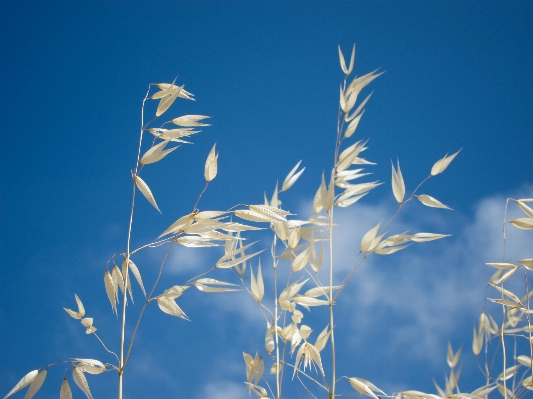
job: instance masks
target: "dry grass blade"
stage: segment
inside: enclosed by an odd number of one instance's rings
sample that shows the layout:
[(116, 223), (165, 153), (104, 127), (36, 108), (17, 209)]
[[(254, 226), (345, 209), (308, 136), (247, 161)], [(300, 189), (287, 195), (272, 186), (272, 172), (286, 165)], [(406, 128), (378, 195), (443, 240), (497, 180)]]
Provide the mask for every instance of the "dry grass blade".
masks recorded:
[(383, 74), (385, 72), (376, 73), (379, 69), (379, 68), (375, 70), (362, 76), (355, 78), (354, 79), (350, 84), (347, 89), (347, 91), (356, 93), (357, 94), (365, 87), (375, 79)]
[(511, 224), (520, 229), (527, 230), (529, 230), (533, 229), (533, 218), (519, 218), (510, 221)]
[(373, 94), (373, 92), (371, 92), (360, 104), (357, 109), (353, 112), (351, 116), (345, 115), (345, 121), (347, 122), (351, 121), (358, 116), (362, 116), (362, 112), (364, 112), (364, 107), (369, 100)]
[(355, 56), (356, 49), (356, 45), (354, 43), (352, 50), (350, 62), (350, 66), (349, 66), (347, 75), (349, 75), (352, 71), (354, 66)]
[(520, 263), (525, 267), (530, 270), (533, 270), (533, 258), (528, 258), (517, 261)]
[(522, 381), (522, 386), (527, 389), (529, 390), (533, 390), (533, 376), (530, 376), (526, 378)]
[(211, 247), (218, 246), (221, 244), (216, 244), (209, 241), (213, 238), (209, 237), (188, 236), (184, 236), (177, 239), (176, 238), (176, 242), (186, 247), (198, 248), (203, 247)]
[(472, 396), (478, 398), (482, 398), (486, 397), (489, 393), (496, 389), (496, 386), (487, 385), (477, 389), (471, 393)]
[(508, 300), (502, 299), (498, 299), (488, 298), (490, 301), (501, 304), (501, 305), (508, 306), (512, 308), (517, 308), (521, 306), (520, 304)]
[(132, 290), (131, 279), (129, 278), (129, 274), (127, 269), (127, 263), (123, 260), (122, 267), (122, 275), (124, 279), (124, 286), (127, 287), (128, 292), (131, 300), (133, 304), (134, 302)]
[(327, 300), (321, 300), (314, 298), (303, 296), (296, 295), (293, 299), (293, 302), (301, 305), (305, 307), (316, 306), (324, 306), (329, 305), (329, 301)]
[(164, 313), (171, 315), (176, 316), (189, 321), (189, 319), (186, 315), (181, 309), (175, 302), (175, 301), (165, 296), (161, 296), (156, 299), (159, 307)]
[(423, 204), (429, 207), (441, 208), (446, 209), (452, 210), (451, 208), (445, 205), (436, 199), (428, 195), (422, 194), (423, 195), (418, 195), (416, 196), (419, 201)]
[(347, 108), (346, 99), (342, 84), (340, 86), (340, 98), (339, 102), (340, 108), (344, 111), (342, 112), (347, 112)]
[(191, 144), (190, 142), (179, 139), (182, 137), (186, 137), (201, 132), (198, 130), (194, 130), (191, 128), (166, 129), (163, 128), (153, 128), (145, 130), (147, 131), (156, 137), (161, 139), (180, 143)]
[(273, 225), (274, 231), (279, 238), (283, 241), (287, 240), (289, 238), (290, 232), (288, 222), (284, 222), (273, 223)]
[(239, 291), (239, 289), (222, 287), (212, 287), (207, 285), (207, 284), (223, 286), (236, 286), (236, 284), (229, 283), (209, 278), (203, 278), (193, 282), (192, 284), (195, 285), (198, 290), (205, 292), (224, 292)]
[(374, 251), (375, 254), (382, 255), (389, 255), (404, 249), (408, 247), (410, 245), (391, 247), (382, 247), (380, 242)]
[(144, 165), (153, 163), (157, 162), (162, 159), (171, 152), (177, 149), (179, 147), (175, 147), (165, 150), (164, 151), (164, 147), (168, 144), (169, 140), (165, 140), (149, 149), (143, 156), (140, 161), (140, 164)]
[(164, 291), (165, 292), (161, 295), (173, 300), (181, 296), (185, 290), (189, 288), (189, 286), (174, 286), (170, 288)]
[(461, 348), (454, 354), (450, 343), (448, 343), (447, 360), (448, 365), (450, 368), (454, 368), (457, 364), (460, 358), (462, 350), (462, 348)]
[(371, 190), (377, 187), (383, 183), (375, 182), (363, 183), (354, 185), (350, 184), (346, 185), (346, 189), (344, 193), (340, 196), (338, 198), (336, 202), (337, 205), (344, 204), (344, 206), (348, 206), (357, 201), (365, 195)]
[[(124, 294), (125, 290), (123, 275), (117, 265), (115, 264), (113, 268), (112, 276), (114, 285), (119, 287), (122, 293)], [(117, 296), (117, 302), (118, 300), (118, 294)]]
[(395, 170), (394, 166), (391, 161), (392, 167), (392, 188), (394, 196), (398, 203), (402, 204), (405, 194), (405, 186), (403, 178), (400, 167), (399, 160), (397, 162), (397, 170)]
[(348, 68), (346, 66), (345, 59), (339, 44), (338, 48), (340, 64), (342, 71), (348, 76), (351, 71), (349, 72)]
[(299, 291), (308, 280), (309, 279), (307, 279), (302, 282), (296, 282), (291, 284), (285, 288), (282, 292), (279, 297), (279, 302), (292, 299)]
[(218, 153), (215, 153), (216, 145), (216, 143), (212, 148), (206, 160), (204, 172), (204, 176), (206, 180), (206, 182), (210, 182), (211, 181), (216, 177), (218, 168), (217, 170)]
[(326, 344), (331, 333), (332, 332), (328, 330), (329, 325), (327, 325), (322, 332), (318, 336), (314, 346), (320, 352), (323, 350)]
[(139, 176), (135, 175), (134, 176), (135, 183), (141, 192), (148, 201), (161, 213), (160, 209), (158, 207), (154, 197), (150, 189), (146, 183)]
[(250, 221), (259, 222), (265, 222), (270, 223), (279, 222), (281, 218), (277, 217), (271, 217), (266, 215), (262, 213), (256, 212), (252, 210), (248, 209), (249, 210), (237, 210), (233, 212), (236, 216), (242, 219)]
[(499, 380), (507, 380), (514, 376), (521, 365), (522, 364), (518, 364), (510, 367), (504, 370), (497, 378)]
[(442, 158), (436, 162), (433, 166), (431, 170), (431, 175), (434, 176), (443, 172), (449, 165), (453, 160), (459, 153), (462, 150), (460, 150), (455, 153), (449, 156), (447, 155)]
[(309, 249), (306, 249), (296, 256), (292, 263), (292, 269), (291, 267), (292, 272), (296, 272), (302, 270), (306, 265), (309, 261)]
[(220, 229), (229, 232), (239, 232), (249, 230), (263, 230), (264, 228), (246, 225), (234, 222), (229, 222), (227, 223), (223, 223), (220, 227)]
[(326, 191), (325, 196), (321, 197), (322, 201), (322, 205), (325, 211), (329, 213), (332, 208), (334, 203), (335, 192), (334, 175), (334, 169), (331, 174), (330, 180), (327, 192)]
[(368, 252), (375, 248), (380, 240), (376, 241), (376, 236), (378, 231), (381, 224), (381, 222), (380, 222), (366, 233), (365, 234), (361, 240), (360, 249), (361, 252)]
[(160, 238), (172, 233), (173, 234), (179, 233), (180, 230), (183, 230), (192, 223), (195, 217), (195, 213), (191, 213), (182, 217), (177, 220), (162, 233), (158, 238)]
[(339, 156), (338, 163), (336, 169), (337, 176), (351, 165), (358, 156), (365, 148), (366, 141), (365, 143), (360, 140), (344, 150)]
[(263, 252), (264, 250), (265, 249), (262, 250), (254, 253), (250, 255), (243, 255), (240, 257), (233, 260), (230, 260), (219, 263), (217, 261), (216, 267), (219, 268), (230, 268), (240, 264), (253, 257)]
[(485, 263), (489, 266), (500, 269), (512, 269), (517, 268), (517, 266), (511, 263), (507, 263), (503, 262), (501, 263)]
[(411, 399), (443, 399), (438, 396), (433, 394), (429, 394), (422, 392), (414, 390), (407, 390), (409, 391), (404, 391), (399, 394), (401, 396)]
[(354, 203), (358, 201), (362, 198), (368, 194), (368, 192), (363, 194), (352, 196), (349, 197), (349, 198), (341, 200), (340, 199), (336, 201), (335, 205), (339, 206), (340, 207), (347, 207), (354, 204)]
[(273, 331), (273, 327), (267, 321), (267, 327), (265, 335), (265, 348), (268, 354), (271, 354), (272, 352), (275, 348), (274, 336)]
[(228, 249), (227, 247), (225, 255), (220, 258), (217, 262), (217, 265), (222, 263), (230, 259), (232, 259), (237, 255), (244, 255), (244, 251), (252, 246), (258, 242), (256, 241), (251, 243), (244, 246), (242, 246), (237, 249)]
[(75, 293), (75, 297), (78, 307), (78, 312), (73, 311), (70, 309), (64, 308), (65, 311), (72, 317), (76, 319), (81, 319), (85, 314), (85, 310), (83, 305), (81, 301), (77, 295)]
[(410, 239), (411, 241), (416, 242), (424, 242), (431, 241), (443, 238), (450, 236), (450, 235), (441, 234), (429, 233), (415, 233)]
[(89, 399), (93, 399), (90, 390), (88, 383), (84, 374), (80, 368), (78, 367), (74, 367), (72, 373), (73, 379), (76, 384), (85, 394)]
[(296, 165), (289, 173), (284, 180), (280, 192), (286, 191), (292, 187), (292, 186), (298, 179), (304, 171), (306, 167), (302, 168), (297, 174), (296, 172), (302, 161), (300, 160)]
[(498, 285), (505, 281), (509, 278), (515, 273), (518, 268), (519, 267), (516, 267), (508, 271), (504, 274), (497, 280), (493, 283), (496, 285)]
[(210, 126), (209, 124), (201, 123), (197, 121), (209, 118), (211, 118), (209, 116), (197, 115), (187, 115), (172, 119), (170, 122), (177, 125), (185, 127), (204, 126)]
[(532, 359), (529, 356), (521, 355), (516, 358), (516, 359), (519, 363), (527, 367), (531, 367), (532, 363)]
[(91, 374), (100, 374), (105, 371), (106, 371), (105, 365), (101, 362), (97, 360), (93, 359), (89, 359), (75, 358), (74, 360), (80, 363), (78, 365), (83, 372), (87, 372)]
[(69, 384), (67, 379), (65, 377), (64, 379), (60, 389), (60, 399), (72, 399), (72, 392)]
[(129, 263), (129, 269), (133, 274), (135, 278), (142, 290), (144, 295), (145, 295), (146, 298), (146, 292), (144, 287), (143, 284), (140, 272), (135, 264), (130, 260)]
[(250, 267), (251, 275), (251, 291), (252, 295), (257, 302), (260, 303), (264, 295), (264, 285), (261, 268), (261, 264), (259, 260), (257, 279), (256, 279), (254, 275), (253, 269), (254, 268)]
[[(353, 377), (348, 379), (353, 388), (360, 393), (364, 395), (372, 397), (375, 399), (379, 399), (372, 391), (372, 390), (367, 383), (366, 379), (365, 381), (359, 378)], [(373, 387), (377, 389), (376, 390), (382, 392), (379, 390), (374, 386)]]
[(279, 221), (286, 221), (286, 216), (293, 215), (289, 212), (273, 206), (259, 205), (249, 205), (248, 208), (255, 212), (260, 213), (278, 220)]
[(29, 388), (24, 397), (24, 399), (31, 399), (36, 394), (43, 384), (45, 379), (46, 379), (47, 373), (47, 369), (41, 371), (33, 380), (31, 383)]
[(15, 386), (3, 399), (5, 399), (24, 388), (28, 385), (32, 383), (39, 373), (39, 371), (37, 370), (33, 370), (25, 375)]
[(532, 218), (533, 218), (533, 209), (532, 209), (523, 202), (519, 200), (517, 201), (515, 201), (524, 212), (525, 214)]
[(152, 99), (161, 98), (156, 111), (156, 115), (157, 117), (161, 115), (168, 110), (168, 109), (177, 98), (178, 98), (183, 86), (179, 87), (172, 84), (168, 88), (164, 89), (157, 93), (152, 96)]
[(254, 358), (248, 354), (243, 352), (243, 356), (245, 363), (246, 367), (247, 383), (257, 383), (261, 378), (264, 372), (264, 363), (263, 359), (259, 357), (257, 353)]
[(520, 305), (522, 305), (522, 304), (519, 298), (513, 293), (501, 287), (491, 283), (488, 284), (490, 285), (497, 290), (514, 301), (515, 302)]
[(353, 118), (346, 129), (344, 135), (345, 138), (350, 138), (353, 134), (357, 128), (363, 115), (364, 115), (365, 110), (363, 110), (360, 114)]
[(113, 281), (113, 276), (112, 278), (111, 274), (107, 268), (106, 269), (104, 276), (104, 282), (106, 293), (111, 304), (114, 313), (117, 313), (116, 304), (117, 297), (118, 291), (116, 286)]
[(319, 286), (321, 287), (316, 287), (309, 290), (304, 293), (303, 296), (309, 297), (313, 298), (321, 296), (327, 296), (329, 293), (331, 287), (331, 290), (336, 290), (342, 287), (343, 286)]
[(473, 332), (473, 340), (472, 349), (475, 356), (478, 356), (481, 351), (483, 347), (483, 339), (484, 335), (482, 327), (480, 325), (479, 331), (476, 331), (476, 327), (474, 325)]

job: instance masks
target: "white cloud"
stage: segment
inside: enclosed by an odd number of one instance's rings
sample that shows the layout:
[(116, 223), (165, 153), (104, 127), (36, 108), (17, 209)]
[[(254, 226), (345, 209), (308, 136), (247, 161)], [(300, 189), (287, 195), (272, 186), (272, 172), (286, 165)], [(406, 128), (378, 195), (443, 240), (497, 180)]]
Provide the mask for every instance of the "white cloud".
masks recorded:
[[(390, 256), (373, 256), (355, 274), (344, 293), (339, 297), (338, 308), (343, 316), (351, 318), (350, 326), (342, 325), (351, 329), (350, 346), (355, 351), (368, 345), (370, 340), (379, 336), (386, 344), (372, 349), (377, 357), (403, 356), (435, 365), (442, 364), (446, 343), (467, 320), (471, 322), (466, 330), (470, 330), (484, 304), (486, 282), (494, 270), (485, 265), (486, 262), (499, 262), (503, 260), (503, 248), (502, 223), (506, 197), (494, 196), (478, 202), (472, 219), (452, 215), (447, 219), (434, 218), (437, 224), (432, 232), (451, 232), (455, 234), (438, 242), (418, 243), (405, 250)], [(340, 278), (350, 269), (362, 235), (387, 215), (393, 214), (396, 209), (383, 204), (375, 206), (359, 205), (342, 214), (339, 218), (344, 223), (334, 231), (335, 245), (335, 258), (341, 261), (335, 277)], [(533, 240), (531, 233), (507, 226), (506, 260), (514, 260), (531, 255)], [(411, 213), (390, 225), (387, 229), (392, 235), (408, 230), (412, 232), (427, 231), (417, 214)], [(520, 194), (531, 197), (533, 189), (527, 186)], [(509, 209), (508, 218), (519, 217), (519, 212)], [(434, 212), (449, 212), (441, 209)]]
[[(384, 327), (391, 332), (382, 336), (388, 340), (382, 354), (400, 353), (417, 360), (430, 362), (435, 365), (441, 362), (446, 343), (461, 322), (468, 320), (474, 322), (483, 305), (486, 282), (493, 270), (484, 263), (502, 261), (503, 251), (502, 223), (506, 197), (498, 195), (481, 200), (476, 206), (473, 217), (468, 218), (455, 211), (425, 208), (415, 201), (386, 228), (389, 234), (426, 231), (441, 233), (453, 233), (452, 237), (430, 243), (414, 243), (410, 248), (389, 256), (373, 256), (357, 271), (338, 301), (337, 312), (351, 319), (349, 328), (353, 329), (349, 344), (355, 350), (365, 344), (371, 336), (384, 329), (382, 319), (396, 321)], [(342, 224), (334, 229), (335, 283), (338, 284), (351, 269), (362, 235), (380, 221), (386, 223), (388, 215), (393, 215), (397, 209), (396, 204), (382, 202), (372, 205), (359, 203), (350, 208), (336, 210), (336, 221)], [(210, 311), (217, 314), (234, 311), (243, 328), (256, 330), (263, 319), (255, 302), (243, 292), (239, 296), (232, 295), (231, 299), (210, 301)], [(178, 247), (169, 261), (171, 271), (179, 273), (205, 269), (205, 264), (215, 258), (204, 250)], [(507, 234), (507, 259), (517, 259), (528, 256), (532, 243), (531, 234), (509, 226)], [(267, 267), (263, 266), (267, 294), (272, 281)], [(322, 282), (327, 282), (327, 255), (320, 276)], [(533, 189), (527, 186), (519, 195), (532, 196)], [(519, 217), (519, 211), (511, 208), (507, 218)], [(310, 207), (306, 204), (305, 211), (299, 212), (302, 216)], [(248, 283), (248, 271), (244, 282)], [(233, 281), (228, 276), (225, 281)], [(279, 270), (286, 266), (282, 263)]]
[(198, 274), (203, 270), (208, 270), (210, 265), (210, 258), (205, 251), (209, 250), (205, 248), (190, 248), (179, 245), (175, 245), (169, 257), (168, 264), (168, 271), (172, 274), (178, 274), (182, 275), (191, 273), (198, 270)]
[(210, 382), (203, 386), (201, 393), (196, 396), (197, 399), (203, 399), (207, 398), (212, 399), (248, 399), (251, 397), (246, 393), (246, 389), (245, 385), (227, 381), (213, 381), (215, 382)]
[[(456, 350), (463, 343), (465, 352), (469, 352), (472, 326), (484, 304), (486, 281), (494, 271), (484, 263), (503, 261), (502, 222), (506, 196), (497, 195), (484, 199), (476, 204), (472, 216), (466, 216), (458, 211), (426, 208), (417, 203), (410, 204), (403, 214), (387, 227), (390, 235), (408, 230), (412, 233), (424, 231), (454, 235), (436, 242), (414, 243), (411, 247), (390, 256), (373, 256), (357, 271), (338, 301), (335, 320), (340, 331), (344, 331), (341, 361), (351, 362), (346, 372), (354, 373), (354, 358), (364, 364), (368, 355), (384, 363), (421, 366), (435, 370), (445, 370), (445, 351), (449, 339)], [(245, 291), (233, 294), (201, 294), (201, 301), (196, 304), (205, 312), (204, 317), (219, 319), (239, 326), (237, 334), (225, 349), (230, 352), (263, 348), (264, 320), (255, 301)], [(396, 205), (382, 202), (375, 205), (357, 204), (352, 208), (336, 211), (336, 219), (341, 225), (334, 230), (335, 259), (338, 267), (334, 277), (337, 284), (349, 272), (363, 234), (380, 221), (396, 212)], [(248, 397), (240, 382), (243, 366), (225, 364), (210, 368), (222, 372), (209, 372), (210, 379), (202, 385), (197, 397), (222, 398), (241, 398)], [(192, 274), (193, 270), (207, 269), (206, 264), (216, 259), (216, 254), (211, 251), (179, 247), (170, 260), (170, 266), (177, 275)], [(532, 256), (533, 241), (531, 233), (508, 226), (507, 237), (507, 260), (514, 260)], [(327, 322), (321, 309), (312, 308), (312, 318), (304, 310), (305, 320), (317, 334)], [(263, 273), (265, 280), (265, 304), (272, 303), (272, 277), (266, 254), (263, 260)], [(398, 382), (386, 377), (386, 381), (372, 380), (376, 385), (391, 391), (399, 390)], [(219, 271), (212, 277), (235, 282), (235, 276), (229, 270)], [(533, 187), (526, 187), (513, 196), (533, 196)], [(521, 217), (520, 212), (511, 206), (507, 218)], [(327, 256), (321, 274), (322, 281), (327, 281)], [(289, 270), (285, 261), (279, 265), (280, 270)], [(244, 281), (249, 284), (248, 270)], [(255, 270), (258, 262), (253, 262)]]

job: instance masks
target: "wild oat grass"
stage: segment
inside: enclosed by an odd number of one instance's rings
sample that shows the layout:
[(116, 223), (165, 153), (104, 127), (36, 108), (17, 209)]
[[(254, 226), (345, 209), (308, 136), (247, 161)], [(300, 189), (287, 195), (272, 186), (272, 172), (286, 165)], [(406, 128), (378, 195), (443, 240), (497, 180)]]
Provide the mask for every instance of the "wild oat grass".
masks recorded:
[[(482, 312), (473, 333), (472, 350), (477, 357), (486, 383), (471, 393), (463, 393), (459, 388), (461, 348), (455, 352), (449, 344), (446, 359), (450, 369), (442, 387), (435, 382), (436, 394), (411, 390), (387, 394), (362, 376), (338, 369), (336, 360), (343, 343), (336, 341), (335, 307), (344, 305), (339, 296), (350, 288), (350, 281), (358, 270), (370, 257), (391, 255), (415, 244), (446, 238), (447, 234), (428, 232), (389, 232), (390, 225), (407, 204), (443, 209), (435, 211), (446, 212), (451, 209), (439, 200), (423, 192), (424, 183), (444, 172), (461, 150), (437, 160), (424, 180), (407, 195), (399, 160), (392, 165), (391, 192), (398, 204), (396, 214), (386, 216), (364, 235), (350, 262), (351, 268), (340, 282), (334, 280), (334, 271), (339, 262), (333, 249), (333, 227), (340, 222), (334, 218), (335, 208), (352, 206), (383, 182), (367, 180), (368, 173), (362, 169), (373, 164), (360, 156), (366, 148), (367, 139), (353, 139), (372, 92), (361, 101), (361, 94), (369, 84), (383, 73), (377, 70), (349, 80), (354, 68), (355, 45), (348, 66), (339, 46), (340, 66), (345, 76), (340, 86), (337, 131), (331, 135), (332, 161), (321, 180), (308, 214), (303, 218), (283, 209), (281, 199), (295, 184), (305, 169), (299, 161), (272, 194), (260, 204), (240, 204), (226, 210), (207, 210), (201, 208), (201, 197), (217, 174), (218, 156), (215, 144), (207, 156), (204, 170), (205, 186), (188, 213), (171, 224), (157, 239), (138, 248), (130, 248), (137, 191), (159, 211), (155, 196), (141, 176), (144, 167), (150, 167), (193, 138), (200, 128), (209, 126), (204, 115), (179, 116), (153, 127), (178, 98), (192, 100), (194, 95), (174, 83), (150, 84), (141, 106), (141, 124), (136, 164), (132, 170), (131, 210), (125, 251), (111, 256), (104, 270), (104, 285), (112, 310), (121, 321), (119, 348), (109, 348), (97, 334), (98, 321), (86, 316), (82, 300), (75, 294), (76, 309), (64, 308), (72, 318), (80, 320), (87, 334), (92, 334), (110, 355), (106, 360), (72, 358), (59, 361), (29, 372), (3, 399), (29, 386), (24, 398), (33, 398), (44, 382), (49, 368), (60, 364), (72, 368), (72, 379), (65, 377), (60, 386), (60, 399), (72, 399), (71, 379), (89, 399), (92, 395), (85, 374), (118, 373), (118, 399), (123, 397), (123, 382), (134, 341), (145, 311), (157, 305), (163, 313), (189, 320), (178, 304), (186, 299), (186, 290), (192, 287), (206, 293), (222, 293), (244, 288), (256, 302), (265, 320), (264, 345), (254, 353), (243, 353), (247, 389), (262, 398), (282, 398), (286, 384), (301, 384), (302, 395), (316, 398), (364, 395), (377, 399), (382, 397), (479, 399), (498, 394), (506, 398), (524, 398), (533, 387), (532, 335), (530, 301), (533, 292), (528, 289), (527, 271), (533, 270), (533, 258), (487, 264), (497, 270), (488, 283), (488, 300), (498, 305), (500, 309), (487, 306)], [(188, 247), (223, 246), (224, 253), (209, 270), (179, 285), (159, 288), (169, 254), (176, 244)], [(167, 248), (157, 273), (148, 277), (156, 282), (146, 291), (141, 275), (146, 273), (133, 262), (138, 252), (161, 246)], [(525, 213), (525, 217), (503, 222), (503, 240), (508, 225), (525, 230), (533, 230), (533, 209), (526, 204), (533, 199), (509, 199), (507, 206), (516, 205)], [(131, 315), (134, 307), (127, 307), (128, 301), (133, 302), (132, 277), (146, 296), (136, 316)], [(271, 243), (242, 242), (259, 229), (271, 229)], [(526, 295), (521, 298), (504, 286), (512, 278), (524, 283)], [(146, 101), (159, 101), (155, 116), (145, 124), (145, 105)], [(326, 309), (307, 326), (303, 310), (317, 312), (316, 308)], [(225, 281), (210, 278), (209, 273), (216, 269), (228, 269)], [(270, 261), (263, 266), (257, 255), (270, 248)], [(517, 353), (517, 339), (527, 343), (529, 353)], [(151, 149), (141, 154), (143, 140), (151, 140)], [(328, 357), (329, 369), (323, 367), (323, 356)], [(265, 292), (272, 293), (273, 301), (265, 300)], [(133, 332), (127, 337), (127, 325), (134, 326)], [(498, 366), (495, 359), (504, 359)]]

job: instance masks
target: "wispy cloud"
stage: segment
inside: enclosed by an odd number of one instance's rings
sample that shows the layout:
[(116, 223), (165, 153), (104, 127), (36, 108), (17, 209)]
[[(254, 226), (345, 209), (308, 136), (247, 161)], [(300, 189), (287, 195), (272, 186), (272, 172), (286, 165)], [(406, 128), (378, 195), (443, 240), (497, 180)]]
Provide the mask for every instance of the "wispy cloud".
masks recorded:
[[(448, 339), (456, 349), (461, 345), (470, 347), (471, 327), (484, 305), (486, 282), (494, 271), (484, 263), (503, 260), (502, 225), (506, 196), (496, 195), (484, 199), (475, 205), (470, 217), (459, 211), (428, 209), (415, 202), (406, 212), (387, 227), (389, 234), (426, 231), (453, 235), (442, 240), (425, 243), (414, 243), (411, 247), (390, 256), (373, 255), (361, 266), (338, 299), (335, 318), (343, 351), (354, 355), (340, 357), (340, 368), (356, 376), (358, 371), (353, 362), (368, 358), (377, 359), (384, 363), (394, 363), (399, 359), (405, 364), (423, 365), (434, 370), (442, 370)], [(231, 327), (220, 328), (219, 339), (223, 339), (224, 346), (217, 355), (224, 357), (224, 363), (210, 362), (198, 384), (197, 398), (241, 398), (248, 397), (240, 382), (244, 377), (244, 367), (236, 353), (250, 352), (251, 348), (263, 349), (264, 320), (255, 301), (244, 291), (237, 293), (203, 293), (192, 290), (193, 309), (189, 308), (191, 318), (201, 312), (202, 318), (212, 324), (228, 323), (228, 311)], [(338, 267), (334, 277), (338, 284), (351, 269), (362, 235), (376, 224), (396, 212), (397, 205), (385, 202), (372, 205), (362, 204), (337, 212), (337, 219), (340, 224), (334, 231), (335, 261)], [(176, 277), (188, 275), (216, 259), (216, 254), (200, 249), (178, 248), (168, 264), (179, 263), (173, 271)], [(533, 242), (531, 234), (508, 226), (506, 250), (506, 259), (514, 260), (529, 256)], [(325, 320), (320, 321), (321, 310), (314, 308), (311, 316), (304, 310), (305, 322), (313, 328), (313, 337), (324, 328)], [(372, 380), (380, 387), (393, 391), (404, 388), (394, 376), (387, 376), (386, 381)], [(272, 286), (271, 268), (264, 261), (263, 272), (267, 289)], [(533, 197), (533, 187), (529, 186), (511, 194), (516, 197)], [(235, 282), (235, 274), (225, 270), (214, 278)], [(519, 217), (521, 212), (510, 208), (508, 218)], [(166, 380), (166, 384), (175, 384), (163, 371), (158, 378)], [(323, 274), (327, 268), (326, 259), (321, 274), (322, 281), (328, 281)], [(361, 377), (370, 378), (373, 372), (369, 371)], [(248, 270), (244, 282), (249, 283)], [(258, 262), (253, 262), (254, 270)]]
[[(454, 336), (454, 331), (467, 320), (475, 321), (484, 304), (486, 282), (494, 271), (484, 263), (502, 261), (504, 252), (502, 229), (505, 196), (499, 195), (484, 199), (477, 204), (472, 218), (457, 216), (440, 219), (432, 232), (454, 233), (440, 242), (418, 243), (403, 251), (390, 256), (374, 255), (355, 275), (348, 288), (339, 301), (339, 310), (351, 320), (350, 346), (355, 350), (365, 346), (378, 335), (388, 344), (371, 348), (375, 356), (389, 357), (394, 354), (433, 364), (441, 363), (447, 340)], [(343, 214), (341, 220), (355, 220), (358, 229), (346, 222), (335, 231), (334, 235), (341, 238), (336, 241), (335, 254), (336, 259), (353, 259), (358, 247), (361, 235), (382, 219), (382, 214), (394, 214), (395, 208), (382, 204), (375, 207), (359, 206)], [(533, 246), (533, 240), (530, 233), (518, 230), (510, 226), (507, 231), (506, 260), (513, 260), (528, 256)], [(412, 232), (425, 231), (419, 217), (415, 214), (389, 225), (388, 230), (393, 234), (408, 230)], [(513, 195), (529, 196), (533, 194), (533, 187), (526, 187)], [(519, 216), (515, 209), (509, 209), (508, 218)], [(345, 304), (355, 304), (347, 313)]]
[(226, 399), (230, 398), (235, 399), (249, 399), (250, 397), (246, 392), (245, 385), (227, 381), (212, 381), (214, 382), (209, 382), (203, 386), (200, 393), (195, 397), (198, 399), (202, 399), (206, 398), (213, 399)]

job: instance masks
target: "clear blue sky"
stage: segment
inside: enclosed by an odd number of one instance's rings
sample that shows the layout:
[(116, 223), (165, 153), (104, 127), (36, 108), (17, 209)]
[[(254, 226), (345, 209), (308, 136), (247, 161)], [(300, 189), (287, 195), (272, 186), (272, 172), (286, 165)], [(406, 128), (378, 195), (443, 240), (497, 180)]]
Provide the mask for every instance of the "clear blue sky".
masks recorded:
[[(111, 314), (101, 279), (108, 258), (125, 250), (130, 198), (130, 170), (134, 167), (142, 100), (149, 83), (171, 82), (174, 78), (196, 97), (197, 102), (177, 102), (168, 113), (173, 117), (188, 113), (211, 115), (213, 125), (194, 137), (194, 146), (180, 149), (144, 173), (164, 214), (160, 215), (140, 197), (133, 241), (139, 245), (154, 239), (178, 217), (188, 212), (203, 187), (203, 162), (214, 142), (219, 150), (219, 173), (201, 202), (202, 209), (226, 209), (238, 203), (259, 203), (301, 158), (307, 169), (285, 203), (294, 214), (314, 196), (322, 171), (331, 167), (341, 72), (336, 51), (340, 43), (347, 57), (353, 43), (357, 43), (355, 74), (360, 75), (380, 67), (387, 72), (372, 84), (373, 94), (357, 132), (357, 138), (371, 138), (365, 157), (379, 164), (371, 170), (385, 184), (363, 199), (360, 209), (379, 222), (394, 204), (390, 186), (390, 160), (399, 157), (408, 192), (427, 175), (434, 162), (448, 152), (463, 151), (443, 175), (428, 184), (426, 191), (454, 209), (453, 213), (414, 211), (401, 220), (404, 226), (421, 226), (455, 234), (448, 241), (376, 262), (353, 288), (379, 295), (375, 298), (343, 303), (346, 354), (342, 374), (364, 377), (387, 389), (409, 388), (433, 392), (431, 377), (442, 383), (447, 340), (470, 349), (471, 327), (483, 303), (483, 280), (470, 282), (470, 276), (486, 273), (483, 262), (494, 261), (481, 247), (501, 258), (499, 228), (506, 196), (533, 195), (533, 76), (533, 4), (529, 1), (291, 1), (182, 1), (82, 2), (22, 0), (0, 2), (0, 141), (0, 395), (5, 395), (26, 372), (70, 356), (112, 361), (61, 307), (74, 307), (74, 292), (80, 296), (108, 345), (117, 347), (118, 323)], [(132, 367), (126, 390), (127, 398), (181, 397), (199, 399), (225, 387), (228, 393), (245, 379), (242, 351), (263, 348), (264, 325), (247, 315), (257, 311), (251, 298), (234, 294), (193, 294), (180, 301), (193, 323), (163, 315), (155, 306), (149, 309), (131, 360)], [(181, 283), (212, 265), (217, 252), (186, 255), (189, 266), (169, 271), (161, 288)], [(88, 377), (95, 398), (113, 397), (116, 375)], [(58, 394), (62, 369), (52, 370), (38, 398)], [(139, 260), (147, 286), (155, 278), (157, 252)], [(428, 306), (407, 307), (424, 301), (393, 283), (409, 277), (416, 282)], [(465, 358), (464, 380), (480, 379), (472, 358)], [(425, 265), (425, 274), (411, 278), (409, 265)], [(516, 241), (533, 247), (531, 236), (521, 236)], [(434, 348), (437, 359), (429, 358), (426, 348)], [(393, 302), (405, 304), (397, 313)], [(430, 317), (443, 311), (440, 320)], [(247, 311), (238, 310), (246, 301)]]

